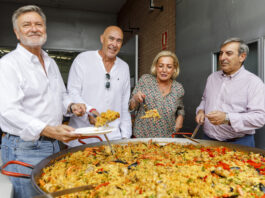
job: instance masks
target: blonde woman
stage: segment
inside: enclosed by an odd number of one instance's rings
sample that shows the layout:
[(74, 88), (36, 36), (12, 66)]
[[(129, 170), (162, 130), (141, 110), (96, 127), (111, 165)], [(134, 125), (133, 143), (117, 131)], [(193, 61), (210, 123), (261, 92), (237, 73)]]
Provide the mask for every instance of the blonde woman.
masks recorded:
[[(170, 137), (172, 133), (178, 131), (182, 128), (184, 117), (184, 107), (183, 102), (184, 90), (182, 85), (175, 80), (180, 72), (178, 59), (174, 52), (168, 51), (160, 51), (156, 56), (153, 61), (151, 68), (151, 74), (145, 74), (140, 78), (138, 83), (132, 93), (129, 106), (130, 110), (137, 110), (133, 131), (133, 135), (138, 138), (143, 137)], [(144, 99), (148, 109), (157, 109), (161, 117), (160, 119), (151, 119), (153, 118), (144, 119), (140, 118), (145, 114), (145, 112), (143, 103)]]

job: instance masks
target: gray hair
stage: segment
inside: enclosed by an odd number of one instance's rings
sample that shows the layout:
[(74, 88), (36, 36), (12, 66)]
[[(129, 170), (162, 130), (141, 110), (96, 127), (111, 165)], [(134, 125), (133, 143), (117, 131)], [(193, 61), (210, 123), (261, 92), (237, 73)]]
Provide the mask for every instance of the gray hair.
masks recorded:
[(25, 13), (30, 12), (35, 12), (39, 14), (42, 18), (44, 22), (45, 26), (46, 24), (46, 17), (42, 10), (38, 6), (34, 5), (29, 5), (21, 7), (14, 12), (12, 18), (13, 28), (15, 29), (19, 28), (17, 26), (17, 20), (19, 16)]
[(241, 39), (236, 37), (233, 38), (230, 38), (223, 42), (221, 46), (221, 47), (229, 43), (234, 42), (238, 42), (239, 44), (238, 52), (240, 56), (242, 53), (246, 53), (247, 56), (249, 52), (249, 48), (247, 44)]

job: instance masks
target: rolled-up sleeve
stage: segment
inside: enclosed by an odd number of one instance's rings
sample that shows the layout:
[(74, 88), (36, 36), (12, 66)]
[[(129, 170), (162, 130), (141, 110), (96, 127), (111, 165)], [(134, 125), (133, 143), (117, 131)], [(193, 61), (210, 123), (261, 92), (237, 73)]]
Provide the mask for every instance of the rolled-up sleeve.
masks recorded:
[(184, 118), (185, 114), (184, 105), (183, 99), (184, 101), (184, 96), (185, 92), (183, 87), (179, 82), (177, 90), (178, 99), (177, 97), (177, 102), (178, 108), (177, 106), (178, 112), (177, 110), (177, 115), (182, 115)]

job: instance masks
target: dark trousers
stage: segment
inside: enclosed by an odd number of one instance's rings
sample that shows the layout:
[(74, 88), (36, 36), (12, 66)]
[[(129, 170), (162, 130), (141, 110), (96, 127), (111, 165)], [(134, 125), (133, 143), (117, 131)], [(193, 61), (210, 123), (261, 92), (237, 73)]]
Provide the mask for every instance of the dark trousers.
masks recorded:
[[(255, 147), (255, 144), (254, 135), (245, 135), (245, 136), (238, 138), (229, 139), (221, 142), (226, 142), (231, 143), (238, 144), (251, 147)], [(211, 140), (218, 141), (218, 140), (208, 137), (205, 133), (203, 139), (207, 140)]]

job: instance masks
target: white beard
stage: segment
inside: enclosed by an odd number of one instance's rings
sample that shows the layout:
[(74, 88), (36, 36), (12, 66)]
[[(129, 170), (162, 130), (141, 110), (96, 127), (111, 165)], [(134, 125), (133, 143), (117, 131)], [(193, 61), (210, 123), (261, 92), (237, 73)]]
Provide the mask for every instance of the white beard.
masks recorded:
[(23, 45), (32, 47), (43, 46), (45, 43), (47, 39), (47, 34), (42, 35), (38, 40), (31, 39), (28, 37), (24, 37), (24, 36), (20, 34), (19, 37), (20, 35), (20, 41)]

